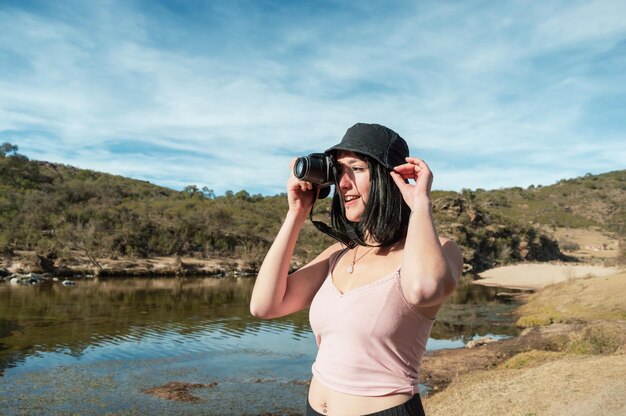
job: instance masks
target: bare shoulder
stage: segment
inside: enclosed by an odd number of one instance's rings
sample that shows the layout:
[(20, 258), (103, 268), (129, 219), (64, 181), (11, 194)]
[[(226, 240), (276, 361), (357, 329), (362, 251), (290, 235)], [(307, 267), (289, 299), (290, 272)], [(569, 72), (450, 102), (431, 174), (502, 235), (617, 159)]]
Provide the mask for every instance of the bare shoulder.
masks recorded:
[(328, 247), (317, 256), (313, 261), (314, 262), (327, 260), (331, 258), (332, 256), (337, 254), (342, 251), (345, 247), (340, 243), (335, 243)]
[(455, 272), (455, 276), (457, 280), (460, 276), (463, 269), (463, 256), (461, 251), (457, 244), (452, 240), (448, 238), (444, 237), (438, 237), (445, 257), (448, 262)]
[(326, 248), (319, 256), (324, 256), (328, 258), (328, 257), (345, 249), (346, 247), (340, 243), (338, 242), (337, 242)]
[[(312, 268), (323, 274), (327, 273), (328, 262), (331, 257), (342, 250), (345, 247), (339, 243), (335, 243), (327, 248), (323, 251), (314, 259), (310, 262), (292, 274), (302, 274), (298, 273)], [(319, 267), (321, 264), (325, 264), (326, 270)]]
[(323, 283), (328, 273), (329, 265), (329, 259), (333, 254), (341, 250), (341, 244), (334, 244), (322, 252), (314, 259), (288, 276), (285, 292), (281, 300), (272, 310), (268, 317), (278, 317), (288, 315), (309, 307), (315, 295)]

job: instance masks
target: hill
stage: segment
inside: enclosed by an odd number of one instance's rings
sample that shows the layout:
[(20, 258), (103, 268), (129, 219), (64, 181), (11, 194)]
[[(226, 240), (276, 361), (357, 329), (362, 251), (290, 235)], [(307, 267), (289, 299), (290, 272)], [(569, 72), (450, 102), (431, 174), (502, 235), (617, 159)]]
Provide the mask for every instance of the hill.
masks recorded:
[[(250, 195), (245, 191), (227, 192), (225, 196), (215, 197), (210, 190), (201, 191), (192, 185), (180, 192), (141, 181), (64, 165), (30, 160), (20, 155), (0, 156), (0, 256), (7, 257), (18, 251), (34, 251), (55, 263), (67, 262), (79, 252), (94, 258), (114, 258), (121, 257), (133, 259), (157, 256), (192, 256), (202, 258), (241, 258), (252, 270), (258, 265), (279, 227), (287, 207), (285, 195), (270, 196)], [(310, 258), (329, 241), (308, 224), (301, 235), (306, 244), (300, 247), (297, 256), (304, 259)]]
[(464, 195), (492, 213), (507, 218), (514, 218), (522, 223), (532, 223), (558, 227), (578, 228), (589, 227), (598, 227), (606, 231), (622, 235), (625, 231), (626, 217), (626, 169), (597, 175), (587, 174), (582, 177), (561, 180), (553, 186), (531, 186), (526, 189), (517, 187), (491, 191), (478, 190), (474, 191), (464, 190)]
[[(100, 259), (143, 259), (158, 256), (184, 256), (202, 259), (218, 258), (237, 259), (239, 267), (256, 270), (282, 222), (287, 206), (285, 194), (273, 196), (251, 195), (243, 190), (216, 197), (211, 190), (190, 186), (179, 192), (146, 182), (64, 165), (32, 160), (16, 153), (12, 155), (0, 154), (0, 257), (5, 259), (23, 250), (38, 253), (36, 264), (57, 267), (67, 264), (76, 253), (82, 253), (95, 263)], [(433, 192), (432, 196), (439, 232), (456, 240), (463, 250), (467, 270), (480, 271), (495, 265), (521, 261), (566, 260), (554, 238), (541, 226), (598, 227), (604, 232), (622, 236), (624, 220), (624, 191), (626, 170), (561, 181), (555, 185), (528, 189), (514, 188), (491, 191)], [(307, 223), (302, 232), (294, 267), (311, 259), (332, 240)], [(328, 217), (329, 202), (327, 198), (316, 205), (316, 215), (323, 219)]]

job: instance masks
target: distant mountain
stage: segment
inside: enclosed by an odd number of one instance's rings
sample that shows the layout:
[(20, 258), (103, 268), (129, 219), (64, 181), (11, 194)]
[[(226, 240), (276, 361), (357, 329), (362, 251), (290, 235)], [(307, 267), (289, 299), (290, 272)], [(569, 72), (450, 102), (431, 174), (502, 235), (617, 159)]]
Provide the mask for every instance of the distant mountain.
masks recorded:
[[(169, 256), (184, 255), (237, 258), (245, 261), (252, 270), (258, 267), (281, 224), (287, 209), (285, 194), (273, 196), (251, 195), (244, 190), (216, 197), (211, 190), (189, 186), (180, 192), (146, 182), (64, 165), (31, 160), (16, 153), (10, 156), (0, 152), (0, 256), (19, 250), (34, 250), (51, 259), (62, 259), (71, 256), (72, 250), (81, 250), (96, 258)], [(433, 192), (433, 203), (439, 231), (454, 238), (463, 249), (467, 270), (479, 271), (494, 265), (519, 261), (564, 259), (555, 240), (537, 230), (536, 224), (575, 227), (594, 225), (614, 233), (623, 233), (625, 197), (626, 170), (561, 181), (555, 185), (525, 189), (512, 188), (489, 191)], [(294, 266), (308, 261), (332, 241), (307, 223), (300, 237)], [(316, 216), (327, 219), (329, 202), (327, 198), (316, 205)]]

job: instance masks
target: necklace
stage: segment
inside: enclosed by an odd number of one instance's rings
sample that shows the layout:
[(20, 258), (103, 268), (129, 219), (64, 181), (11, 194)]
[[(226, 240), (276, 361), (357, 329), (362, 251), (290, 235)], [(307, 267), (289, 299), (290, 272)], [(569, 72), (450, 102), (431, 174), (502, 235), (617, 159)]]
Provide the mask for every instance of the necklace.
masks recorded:
[(347, 271), (351, 275), (354, 271), (354, 267), (356, 262), (360, 260), (372, 250), (376, 247), (372, 247), (363, 254), (357, 259), (357, 253), (359, 246), (357, 246), (354, 251), (354, 255), (351, 264), (348, 266)]

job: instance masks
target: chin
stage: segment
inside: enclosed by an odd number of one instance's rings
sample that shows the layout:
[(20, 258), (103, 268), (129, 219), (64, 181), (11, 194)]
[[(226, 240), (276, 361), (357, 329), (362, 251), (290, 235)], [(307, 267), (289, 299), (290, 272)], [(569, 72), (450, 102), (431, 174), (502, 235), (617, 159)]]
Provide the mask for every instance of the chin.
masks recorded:
[(361, 220), (361, 215), (359, 212), (358, 214), (354, 213), (346, 213), (346, 219), (351, 222), (356, 223), (360, 222)]

